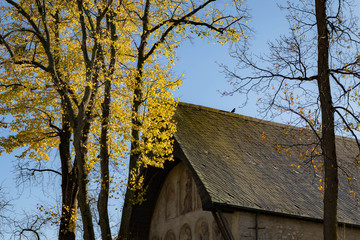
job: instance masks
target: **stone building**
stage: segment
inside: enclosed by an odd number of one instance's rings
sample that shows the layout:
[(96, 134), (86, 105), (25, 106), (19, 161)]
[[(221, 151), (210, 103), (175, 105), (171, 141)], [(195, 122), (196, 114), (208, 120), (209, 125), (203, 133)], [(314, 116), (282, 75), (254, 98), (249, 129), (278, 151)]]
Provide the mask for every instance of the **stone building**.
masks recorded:
[[(145, 203), (134, 206), (131, 222), (133, 239), (166, 240), (192, 240), (224, 239), (247, 240), (289, 240), (296, 239), (301, 240), (322, 239), (322, 222), (323, 210), (321, 158), (318, 148), (319, 140), (313, 132), (305, 129), (274, 123), (195, 105), (180, 103), (174, 119), (178, 122), (174, 146), (174, 161), (166, 163), (163, 169), (147, 168), (143, 172), (148, 189)], [(356, 159), (358, 148), (354, 140), (337, 137), (337, 149), (340, 168), (340, 182), (338, 215), (339, 225), (339, 239), (348, 240), (360, 239), (360, 215), (357, 194), (359, 187), (357, 179), (359, 175)]]

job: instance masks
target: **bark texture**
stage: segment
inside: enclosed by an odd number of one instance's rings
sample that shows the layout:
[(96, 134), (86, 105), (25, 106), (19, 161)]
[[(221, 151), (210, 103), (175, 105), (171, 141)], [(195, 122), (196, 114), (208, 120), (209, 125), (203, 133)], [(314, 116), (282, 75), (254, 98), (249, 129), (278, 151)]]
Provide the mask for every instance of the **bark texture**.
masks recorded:
[(332, 101), (331, 89), (329, 77), (329, 33), (327, 23), (326, 6), (327, 0), (316, 0), (316, 15), (318, 35), (318, 87), (322, 116), (322, 140), (321, 144), (324, 163), (324, 167), (325, 177), (324, 181), (325, 185), (324, 200), (324, 224), (323, 228), (324, 240), (337, 240), (337, 211), (338, 189), (338, 174), (337, 159), (335, 143), (334, 114), (334, 109)]
[(60, 139), (59, 150), (61, 163), (62, 181), (61, 190), (62, 188), (62, 206), (60, 222), (58, 240), (75, 240), (76, 232), (76, 221), (77, 209), (78, 205), (77, 198), (78, 191), (77, 178), (77, 172), (75, 167), (74, 169), (71, 161), (70, 148), (70, 142), (71, 134), (67, 120), (64, 118), (63, 130), (60, 134)]

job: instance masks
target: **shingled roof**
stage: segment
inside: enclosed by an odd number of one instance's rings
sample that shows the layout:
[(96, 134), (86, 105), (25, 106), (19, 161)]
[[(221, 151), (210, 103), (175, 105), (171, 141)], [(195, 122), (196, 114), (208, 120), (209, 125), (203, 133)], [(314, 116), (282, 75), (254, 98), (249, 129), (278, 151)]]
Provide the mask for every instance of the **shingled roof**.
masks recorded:
[[(231, 209), (241, 209), (321, 221), (323, 214), (323, 200), (320, 181), (322, 174), (319, 167), (322, 158), (317, 154), (319, 141), (313, 132), (305, 129), (270, 122), (223, 111), (179, 102), (175, 117), (177, 128), (175, 139), (183, 155), (182, 159), (192, 171), (205, 208), (219, 207)], [(352, 139), (337, 137), (337, 148), (338, 158), (344, 171), (340, 171), (340, 183), (338, 216), (339, 222), (360, 226), (360, 213), (357, 204), (357, 199), (351, 191), (353, 188), (356, 192), (359, 188), (357, 179), (360, 175), (355, 162), (358, 151), (356, 144)], [(349, 185), (348, 177), (352, 177)], [(317, 166), (318, 172), (313, 166)]]

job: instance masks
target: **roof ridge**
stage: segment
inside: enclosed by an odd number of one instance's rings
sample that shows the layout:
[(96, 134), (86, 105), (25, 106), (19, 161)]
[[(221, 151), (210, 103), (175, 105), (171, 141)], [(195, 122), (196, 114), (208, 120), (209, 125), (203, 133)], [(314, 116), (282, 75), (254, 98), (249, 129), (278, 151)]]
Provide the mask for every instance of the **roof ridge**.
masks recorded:
[[(308, 131), (312, 131), (312, 130), (305, 127), (301, 127), (288, 124), (275, 122), (258, 118), (248, 116), (237, 113), (234, 113), (227, 111), (214, 108), (190, 103), (180, 102), (179, 100), (178, 105), (195, 108), (199, 110), (203, 110), (211, 112), (229, 116), (239, 118), (257, 123), (270, 125), (294, 130), (298, 130), (303, 131), (303, 130)], [(335, 137), (338, 138), (343, 139), (341, 140), (356, 141), (353, 138), (339, 135), (335, 133)]]
[(216, 113), (233, 117), (242, 118), (242, 119), (256, 122), (261, 123), (273, 125), (281, 127), (287, 127), (301, 129), (305, 129), (306, 131), (306, 128), (294, 126), (289, 124), (275, 122), (258, 118), (248, 116), (237, 113), (233, 113), (229, 111), (222, 110), (210, 107), (199, 105), (188, 103), (182, 102), (178, 102), (179, 105), (188, 106), (186, 107), (191, 107), (199, 109)]

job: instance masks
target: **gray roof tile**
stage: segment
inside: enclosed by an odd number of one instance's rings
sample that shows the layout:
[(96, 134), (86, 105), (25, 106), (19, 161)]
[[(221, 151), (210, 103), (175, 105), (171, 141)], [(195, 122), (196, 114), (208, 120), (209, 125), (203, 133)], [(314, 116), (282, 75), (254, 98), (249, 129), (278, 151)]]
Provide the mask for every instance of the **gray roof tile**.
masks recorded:
[[(175, 116), (177, 123), (177, 130), (175, 138), (209, 195), (213, 204), (244, 208), (316, 219), (322, 219), (322, 193), (319, 189), (322, 172), (314, 172), (312, 160), (321, 162), (321, 156), (314, 154), (310, 154), (312, 149), (318, 142), (313, 133), (307, 130), (286, 125), (265, 121), (227, 112), (185, 103), (179, 103)], [(360, 177), (359, 171), (355, 163), (358, 148), (352, 139), (337, 137), (337, 144), (338, 159), (349, 174), (353, 176), (350, 186), (343, 171), (340, 177), (339, 208), (338, 212), (339, 222), (360, 225), (360, 215), (356, 200), (350, 192), (350, 187), (359, 190), (358, 182), (356, 176)], [(307, 150), (310, 150), (305, 158), (299, 160), (299, 153), (303, 153)], [(282, 149), (281, 154), (276, 150)]]

